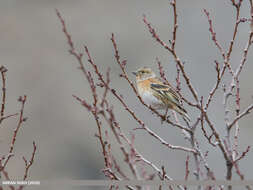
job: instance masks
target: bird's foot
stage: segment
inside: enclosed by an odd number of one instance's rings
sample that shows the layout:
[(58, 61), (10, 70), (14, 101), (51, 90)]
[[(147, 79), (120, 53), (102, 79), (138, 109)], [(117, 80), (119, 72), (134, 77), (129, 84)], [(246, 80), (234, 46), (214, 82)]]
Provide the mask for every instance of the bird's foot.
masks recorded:
[(161, 124), (164, 124), (162, 123), (170, 118), (170, 115), (167, 116), (167, 114), (162, 116), (161, 117)]

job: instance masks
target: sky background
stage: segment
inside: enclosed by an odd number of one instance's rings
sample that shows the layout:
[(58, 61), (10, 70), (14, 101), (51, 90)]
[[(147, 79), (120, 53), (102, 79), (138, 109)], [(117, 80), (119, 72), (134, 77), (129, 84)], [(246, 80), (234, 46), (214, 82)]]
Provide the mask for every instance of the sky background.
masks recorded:
[[(55, 13), (55, 7), (61, 12), (78, 50), (83, 51), (82, 44), (87, 45), (94, 60), (101, 70), (105, 72), (107, 67), (111, 68), (112, 86), (125, 96), (125, 101), (154, 131), (173, 145), (189, 146), (179, 130), (165, 124), (161, 125), (160, 119), (153, 117), (151, 112), (140, 104), (125, 80), (119, 78), (120, 69), (113, 56), (113, 50), (110, 38), (112, 31), (115, 35), (121, 58), (126, 59), (128, 63), (126, 68), (131, 80), (135, 80), (131, 72), (143, 66), (151, 67), (158, 74), (155, 58), (158, 57), (164, 66), (168, 80), (175, 85), (175, 63), (172, 57), (153, 40), (142, 21), (142, 15), (146, 14), (147, 18), (157, 30), (161, 38), (167, 42), (171, 37), (173, 20), (171, 8), (167, 0), (126, 1), (120, 0), (60, 0), (0, 0), (0, 64), (7, 67), (7, 103), (6, 113), (14, 113), (19, 110), (18, 97), (24, 94), (28, 96), (25, 111), (28, 120), (19, 132), (15, 149), (15, 157), (9, 163), (8, 170), (11, 177), (18, 178), (23, 175), (24, 167), (22, 156), (30, 157), (32, 149), (32, 141), (35, 140), (38, 146), (35, 161), (30, 171), (31, 179), (37, 180), (60, 179), (104, 179), (101, 170), (103, 166), (103, 159), (98, 141), (94, 136), (97, 128), (92, 116), (72, 98), (72, 94), (91, 100), (89, 87), (81, 72), (77, 69), (78, 65), (76, 60), (68, 53), (68, 46), (59, 21)], [(222, 61), (221, 57), (210, 36), (208, 23), (203, 11), (204, 7), (211, 13), (217, 38), (224, 48), (227, 48), (232, 37), (232, 32), (235, 15), (235, 11), (231, 4), (230, 0), (181, 0), (177, 2), (178, 14), (177, 52), (181, 60), (185, 62), (185, 69), (189, 74), (198, 93), (206, 97), (213, 86), (216, 79), (216, 74), (213, 64), (214, 60)], [(183, 179), (184, 174), (186, 154), (179, 151), (168, 150), (143, 131), (132, 131), (138, 126), (121, 107), (115, 99), (111, 98), (123, 131), (127, 134), (131, 132), (136, 135), (136, 146), (145, 157), (159, 166), (165, 165), (170, 176), (176, 179)], [(240, 83), (242, 109), (246, 108), (252, 101), (253, 90), (252, 85), (253, 56), (250, 50), (246, 64), (241, 74)], [(214, 170), (218, 178), (224, 179), (225, 171), (225, 164), (220, 151), (209, 146), (203, 137), (201, 130), (197, 129), (197, 136), (203, 149), (210, 151), (208, 159), (209, 164)], [(223, 93), (220, 88), (209, 110), (210, 117), (216, 125), (221, 134), (225, 134), (224, 125)], [(249, 24), (240, 24), (231, 60), (234, 69), (240, 62), (249, 32)], [(253, 116), (249, 115), (240, 122), (240, 150), (245, 150), (248, 145), (253, 145)], [(18, 120), (13, 118), (4, 122), (0, 135), (0, 152), (6, 152), (14, 129)], [(252, 150), (245, 159), (241, 162), (240, 166), (247, 179), (253, 179)], [(241, 12), (241, 17), (249, 17), (249, 3), (245, 0)], [(192, 98), (188, 90), (183, 82), (183, 93), (187, 98)], [(196, 113), (186, 106), (191, 117), (196, 117)], [(194, 162), (191, 157), (191, 168)], [(35, 189), (46, 189), (42, 186)], [(68, 186), (60, 189), (70, 189)], [(96, 189), (87, 187), (81, 189)]]

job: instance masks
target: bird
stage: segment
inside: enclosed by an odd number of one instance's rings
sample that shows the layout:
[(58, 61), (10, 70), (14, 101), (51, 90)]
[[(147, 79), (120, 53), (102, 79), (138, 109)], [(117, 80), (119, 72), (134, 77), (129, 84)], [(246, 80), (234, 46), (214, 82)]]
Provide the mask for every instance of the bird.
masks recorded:
[(140, 68), (136, 71), (132, 72), (136, 77), (137, 89), (140, 96), (145, 103), (153, 108), (157, 110), (166, 110), (165, 117), (167, 114), (168, 109), (174, 110), (182, 116), (188, 121), (190, 121), (190, 118), (187, 113), (182, 104), (182, 101), (178, 93), (171, 85), (166, 83), (166, 84), (162, 82), (150, 68), (146, 67), (141, 67), (143, 68)]

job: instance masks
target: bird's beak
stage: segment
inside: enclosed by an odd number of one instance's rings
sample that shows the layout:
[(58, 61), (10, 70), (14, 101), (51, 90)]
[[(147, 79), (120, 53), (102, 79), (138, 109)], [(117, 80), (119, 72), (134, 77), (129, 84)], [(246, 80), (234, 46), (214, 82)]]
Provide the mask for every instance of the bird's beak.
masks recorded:
[(138, 72), (133, 71), (132, 74), (134, 74), (136, 77), (137, 73)]

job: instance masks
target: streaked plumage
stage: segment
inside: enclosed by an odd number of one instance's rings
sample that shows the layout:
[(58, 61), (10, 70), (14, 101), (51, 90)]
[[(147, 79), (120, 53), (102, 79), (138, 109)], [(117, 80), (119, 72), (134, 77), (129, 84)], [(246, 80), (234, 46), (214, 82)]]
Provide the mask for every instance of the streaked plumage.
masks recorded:
[(180, 98), (179, 94), (176, 91), (171, 85), (164, 84), (160, 79), (156, 77), (155, 73), (149, 68), (145, 67), (143, 67), (132, 73), (136, 75), (136, 77), (138, 93), (139, 93), (145, 103), (152, 106), (155, 109), (169, 109), (167, 108), (174, 110), (180, 114), (185, 118), (188, 120), (190, 120), (189, 116), (188, 116), (186, 111), (183, 107)]

